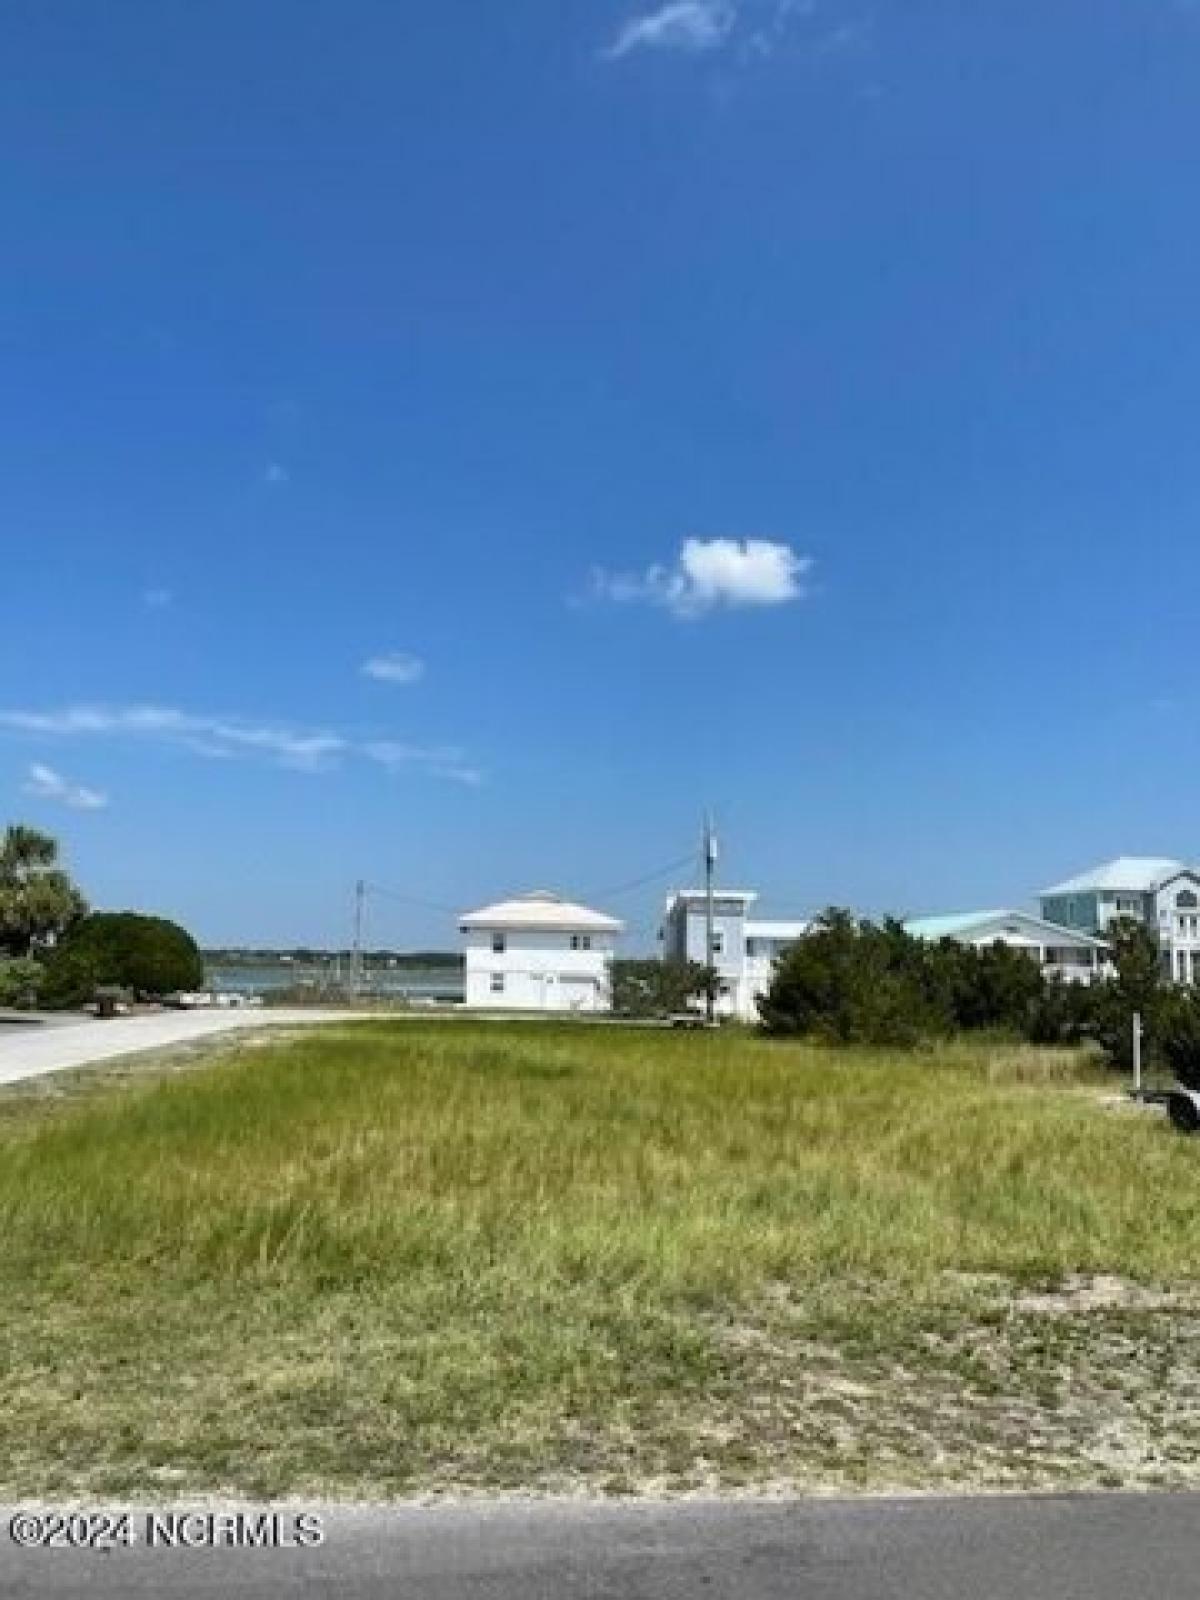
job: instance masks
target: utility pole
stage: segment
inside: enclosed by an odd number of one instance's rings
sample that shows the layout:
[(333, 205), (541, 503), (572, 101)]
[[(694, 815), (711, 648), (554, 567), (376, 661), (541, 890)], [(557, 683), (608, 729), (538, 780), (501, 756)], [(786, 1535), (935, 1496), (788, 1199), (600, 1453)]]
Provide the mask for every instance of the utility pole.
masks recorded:
[(351, 969), (351, 977), (352, 993), (357, 996), (361, 988), (362, 972), (362, 940), (366, 883), (361, 878), (356, 882), (355, 894), (354, 942)]
[(1141, 1014), (1134, 1012), (1132, 1020), (1132, 1047), (1134, 1090), (1134, 1097), (1140, 1099), (1142, 1091), (1142, 1056), (1143, 1024)]
[(706, 1020), (710, 1026), (715, 1022), (715, 990), (716, 986), (713, 878), (717, 854), (717, 845), (710, 814), (706, 814), (704, 832), (706, 947), (707, 982), (706, 987)]

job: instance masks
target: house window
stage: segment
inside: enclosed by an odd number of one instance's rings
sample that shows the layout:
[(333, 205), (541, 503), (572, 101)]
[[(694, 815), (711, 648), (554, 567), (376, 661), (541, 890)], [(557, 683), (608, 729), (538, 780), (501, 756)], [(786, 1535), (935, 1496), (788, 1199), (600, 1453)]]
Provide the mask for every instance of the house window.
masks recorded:
[(1176, 902), (1177, 907), (1181, 908), (1192, 909), (1197, 907), (1199, 903), (1196, 894), (1190, 890), (1184, 890), (1177, 895)]
[(492, 953), (501, 954), (505, 953), (506, 947), (506, 937), (505, 933), (497, 931), (492, 933), (491, 940)]
[(724, 931), (719, 929), (714, 931), (713, 938), (713, 953), (716, 955), (721, 955), (725, 953), (724, 937)]
[(570, 938), (570, 948), (574, 951), (581, 950), (586, 951), (591, 949), (591, 935), (583, 935), (573, 934)]
[(505, 989), (505, 975), (501, 972), (492, 972), (490, 976), (490, 989), (493, 994), (503, 993)]

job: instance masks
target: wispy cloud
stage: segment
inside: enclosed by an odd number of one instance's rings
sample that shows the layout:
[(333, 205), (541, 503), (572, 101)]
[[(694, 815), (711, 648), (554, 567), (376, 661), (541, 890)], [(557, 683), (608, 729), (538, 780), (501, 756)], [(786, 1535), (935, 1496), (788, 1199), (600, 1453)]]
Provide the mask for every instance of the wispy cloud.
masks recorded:
[(290, 482), (291, 475), (287, 468), (277, 462), (270, 462), (263, 473), (263, 482), (270, 487), (281, 487)]
[(159, 610), (168, 608), (173, 604), (174, 596), (170, 589), (160, 586), (153, 586), (144, 590), (142, 594), (143, 605), (150, 610)]
[(373, 656), (364, 662), (361, 670), (364, 675), (378, 681), (402, 685), (410, 685), (420, 680), (425, 674), (425, 664), (420, 658), (412, 654), (398, 651)]
[(108, 806), (108, 795), (84, 786), (71, 783), (50, 767), (35, 763), (29, 767), (27, 780), (24, 786), (25, 792), (32, 795), (61, 803), (73, 809), (86, 810), (99, 810)]
[(325, 772), (345, 759), (358, 758), (396, 771), (402, 767), (458, 782), (479, 783), (483, 778), (458, 746), (420, 746), (385, 740), (362, 739), (337, 730), (305, 728), (279, 722), (198, 714), (171, 707), (139, 705), (122, 707), (76, 706), (47, 711), (20, 709), (0, 710), (0, 730), (44, 738), (106, 737), (172, 745), (209, 759), (232, 760), (257, 757), (293, 771)]
[(717, 49), (726, 42), (736, 24), (737, 12), (730, 0), (672, 0), (659, 9), (630, 19), (621, 27), (613, 41), (602, 52), (607, 59), (617, 60), (639, 50), (652, 49), (698, 53)]
[(593, 571), (593, 592), (597, 597), (620, 603), (646, 603), (663, 607), (679, 620), (697, 620), (720, 608), (774, 607), (802, 598), (806, 593), (805, 580), (813, 564), (811, 558), (798, 555), (786, 544), (757, 539), (714, 538), (710, 540), (686, 539), (673, 566), (655, 564), (637, 573), (611, 573), (601, 568)]
[(361, 749), (363, 755), (391, 771), (414, 769), (470, 786), (479, 786), (483, 781), (483, 773), (471, 764), (465, 752), (457, 746), (436, 746), (428, 747), (390, 740), (366, 742)]
[(727, 50), (742, 65), (769, 58), (793, 41), (805, 56), (815, 59), (851, 52), (868, 41), (871, 27), (870, 14), (845, 16), (845, 0), (669, 0), (666, 4), (628, 19), (600, 55), (613, 62), (648, 49), (698, 56)]
[(264, 723), (246, 719), (192, 714), (175, 708), (147, 705), (123, 707), (77, 706), (54, 711), (0, 710), (0, 728), (32, 734), (62, 737), (92, 735), (133, 738), (181, 745), (205, 756), (224, 757), (256, 753), (296, 768), (317, 768), (348, 749), (348, 741), (339, 734), (321, 731), (298, 730), (285, 724)]

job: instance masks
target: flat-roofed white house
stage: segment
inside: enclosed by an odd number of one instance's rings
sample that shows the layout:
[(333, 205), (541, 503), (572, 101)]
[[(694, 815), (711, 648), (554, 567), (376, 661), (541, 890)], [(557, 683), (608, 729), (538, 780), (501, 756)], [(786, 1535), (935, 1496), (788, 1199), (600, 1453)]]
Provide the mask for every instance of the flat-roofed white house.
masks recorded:
[(465, 937), (465, 1002), (467, 1007), (568, 1012), (602, 1012), (611, 1009), (611, 962), (624, 924), (619, 920), (546, 891), (535, 891), (461, 915), (460, 928)]
[(996, 909), (920, 917), (906, 920), (902, 926), (911, 936), (934, 942), (948, 938), (960, 943), (986, 947), (998, 942), (1025, 952), (1036, 961), (1047, 977), (1057, 976), (1069, 981), (1092, 982), (1106, 971), (1106, 946), (1101, 939), (1079, 930), (1062, 926), (1020, 910)]
[[(802, 936), (810, 924), (806, 921), (755, 920), (748, 916), (749, 907), (758, 899), (756, 892), (721, 890), (713, 894), (714, 962), (720, 985), (715, 1008), (719, 1014), (749, 1021), (758, 1020), (757, 999), (769, 986), (774, 963), (783, 950)], [(673, 893), (667, 900), (661, 934), (663, 960), (707, 964), (706, 891), (684, 890)]]
[(1043, 890), (1039, 897), (1042, 914), (1072, 928), (1100, 935), (1116, 917), (1132, 917), (1145, 925), (1158, 939), (1165, 976), (1178, 983), (1200, 983), (1200, 872), (1173, 858), (1145, 857), (1120, 857)]

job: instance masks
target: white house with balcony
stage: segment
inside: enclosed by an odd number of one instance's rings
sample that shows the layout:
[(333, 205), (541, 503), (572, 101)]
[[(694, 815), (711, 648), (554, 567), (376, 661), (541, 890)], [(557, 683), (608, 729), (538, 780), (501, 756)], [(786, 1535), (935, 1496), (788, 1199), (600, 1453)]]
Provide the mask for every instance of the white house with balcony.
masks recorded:
[(573, 1013), (604, 1012), (611, 1008), (611, 963), (624, 923), (599, 911), (566, 900), (550, 892), (536, 891), (466, 913), (459, 920), (465, 939), (465, 1002), (468, 1007)]
[(906, 933), (934, 943), (945, 938), (984, 949), (997, 942), (1022, 951), (1037, 963), (1046, 977), (1060, 977), (1068, 981), (1090, 983), (1105, 973), (1107, 950), (1102, 940), (1084, 932), (1059, 925), (1019, 910), (996, 909), (918, 917), (903, 922)]
[(1043, 915), (1069, 927), (1100, 936), (1117, 917), (1130, 917), (1142, 923), (1157, 937), (1165, 976), (1177, 983), (1200, 983), (1200, 872), (1173, 858), (1120, 857), (1043, 890), (1039, 898)]
[[(756, 892), (721, 890), (713, 894), (714, 963), (720, 986), (716, 1002), (717, 1014), (749, 1021), (758, 1020), (757, 998), (769, 988), (774, 963), (785, 948), (802, 936), (810, 924), (797, 920), (759, 920), (749, 917), (749, 909), (758, 897)], [(661, 933), (663, 960), (707, 964), (707, 898), (705, 890), (681, 890), (667, 899)]]

